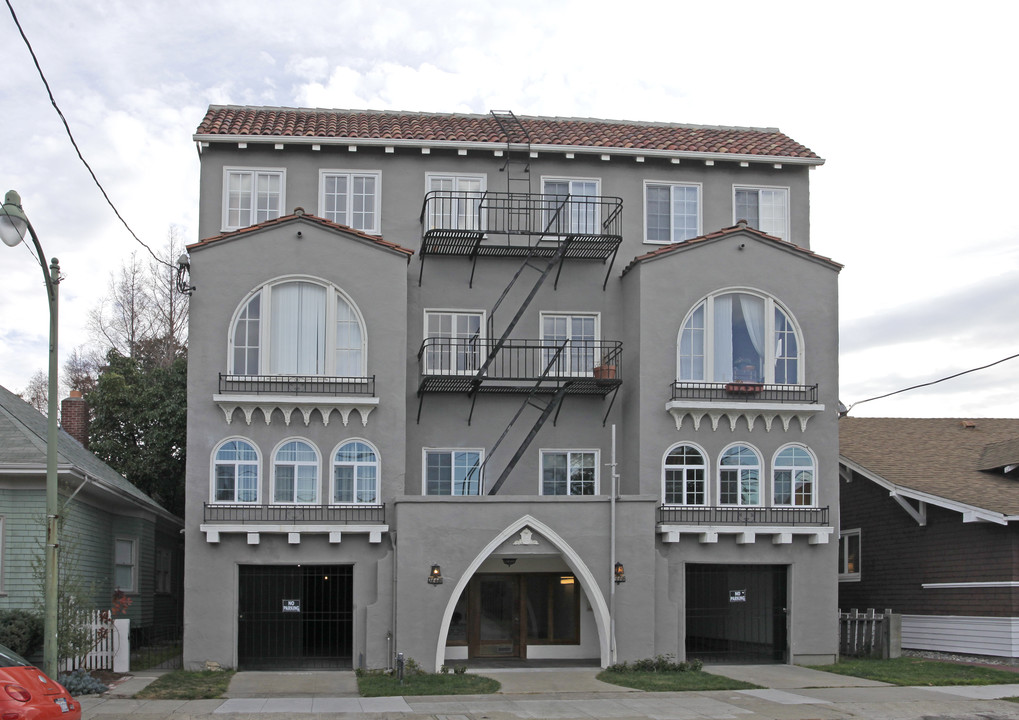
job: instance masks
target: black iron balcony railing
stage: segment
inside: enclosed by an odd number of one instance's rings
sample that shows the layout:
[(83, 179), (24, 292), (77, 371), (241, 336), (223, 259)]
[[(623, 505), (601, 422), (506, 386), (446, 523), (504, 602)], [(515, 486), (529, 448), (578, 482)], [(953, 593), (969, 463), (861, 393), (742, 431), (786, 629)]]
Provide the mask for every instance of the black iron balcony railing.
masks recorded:
[(484, 392), (527, 392), (538, 383), (545, 389), (554, 390), (564, 384), (569, 383), (568, 392), (576, 394), (608, 394), (622, 383), (622, 343), (617, 341), (602, 341), (511, 339), (498, 348), (482, 376), (478, 377), (478, 372), (498, 343), (493, 339), (425, 338), (418, 355), (421, 378), (420, 392), (457, 392), (475, 389)]
[(692, 400), (742, 402), (761, 402), (814, 404), (818, 403), (818, 385), (798, 385), (770, 384), (751, 382), (741, 382), (717, 383), (678, 381), (672, 384), (672, 400)]
[(658, 522), (663, 524), (708, 525), (827, 526), (830, 508), (774, 507), (709, 506), (675, 506), (663, 505), (658, 508)]
[(338, 396), (351, 395), (375, 397), (375, 376), (353, 377), (306, 376), (294, 375), (235, 375), (219, 373), (219, 393), (224, 394), (228, 393), (239, 394), (322, 395)]
[(456, 254), (507, 255), (512, 248), (527, 250), (527, 245), (507, 245), (494, 242), (479, 243), (481, 236), (496, 235), (540, 237), (543, 241), (555, 243), (566, 238), (572, 238), (566, 257), (604, 260), (614, 252), (622, 237), (622, 199), (615, 197), (479, 191), (429, 191), (425, 196), (420, 218), (424, 228), (422, 254)]
[(234, 504), (208, 503), (204, 503), (204, 522), (249, 523), (282, 523), (303, 524), (324, 523), (347, 524), (385, 524), (385, 506), (372, 504), (328, 505), (266, 505), (239, 503)]

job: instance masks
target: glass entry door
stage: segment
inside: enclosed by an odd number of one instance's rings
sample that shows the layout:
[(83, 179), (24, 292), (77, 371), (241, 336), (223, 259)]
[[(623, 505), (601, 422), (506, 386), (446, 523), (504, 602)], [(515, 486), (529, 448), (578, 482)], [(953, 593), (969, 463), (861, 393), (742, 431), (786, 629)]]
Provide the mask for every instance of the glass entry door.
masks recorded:
[(520, 577), (516, 575), (479, 575), (476, 579), (476, 591), (473, 596), (475, 605), (471, 613), (473, 623), (471, 657), (521, 657), (520, 590)]

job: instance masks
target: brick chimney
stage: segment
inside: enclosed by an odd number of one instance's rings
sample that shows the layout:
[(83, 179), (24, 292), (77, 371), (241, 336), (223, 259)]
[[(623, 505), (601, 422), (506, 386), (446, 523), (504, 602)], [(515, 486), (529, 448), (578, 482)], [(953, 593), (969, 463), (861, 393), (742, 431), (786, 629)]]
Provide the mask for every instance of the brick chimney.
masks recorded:
[(61, 404), (61, 425), (64, 430), (87, 449), (88, 445), (88, 408), (80, 391), (72, 390), (69, 397), (63, 400)]

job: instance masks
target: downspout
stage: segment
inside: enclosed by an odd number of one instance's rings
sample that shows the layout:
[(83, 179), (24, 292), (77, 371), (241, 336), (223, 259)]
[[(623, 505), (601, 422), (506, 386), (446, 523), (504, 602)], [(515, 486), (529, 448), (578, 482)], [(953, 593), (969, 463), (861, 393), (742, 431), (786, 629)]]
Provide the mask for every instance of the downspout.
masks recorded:
[[(397, 646), (397, 604), (398, 600), (397, 589), (398, 563), (397, 565), (397, 546), (395, 534), (392, 530), (388, 533), (393, 554), (392, 573), (392, 615), (390, 635), (388, 646), (387, 669), (392, 669), (394, 666), (395, 649)], [(393, 513), (395, 517), (396, 511), (396, 504), (394, 500)]]
[(618, 475), (616, 471), (616, 427), (613, 423), (611, 430), (611, 483), (610, 506), (610, 560), (609, 564), (610, 588), (610, 662), (615, 665), (617, 659), (616, 636), (615, 630), (616, 612), (616, 589), (615, 574), (616, 552), (616, 512), (615, 505), (617, 490)]

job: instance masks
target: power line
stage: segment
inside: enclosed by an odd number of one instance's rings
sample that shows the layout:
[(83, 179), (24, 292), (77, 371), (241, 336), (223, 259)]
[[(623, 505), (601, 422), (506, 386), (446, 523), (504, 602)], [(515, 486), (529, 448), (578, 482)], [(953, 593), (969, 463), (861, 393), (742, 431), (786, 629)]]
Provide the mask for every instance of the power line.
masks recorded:
[(11, 15), (30, 53), (36, 68), (48, 94), (51, 103), (62, 122), (69, 138), (79, 158), (89, 173), (113, 212), (134, 239), (147, 250), (156, 261), (175, 269), (173, 265), (158, 257), (148, 245), (140, 239), (120, 213), (82, 153), (76, 142), (64, 115), (58, 105), (32, 46), (21, 26), (10, 0), (5, 0)]
[(850, 405), (846, 412), (847, 414), (856, 406), (863, 403), (881, 399), (916, 389), (933, 385), (974, 372), (992, 367), (1012, 359), (1019, 358), (1019, 354), (1014, 354), (991, 363), (978, 367), (959, 372), (936, 380), (912, 386), (856, 402)]

